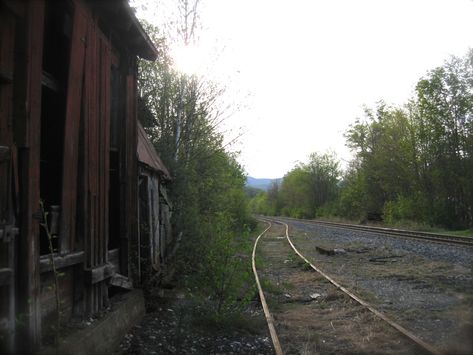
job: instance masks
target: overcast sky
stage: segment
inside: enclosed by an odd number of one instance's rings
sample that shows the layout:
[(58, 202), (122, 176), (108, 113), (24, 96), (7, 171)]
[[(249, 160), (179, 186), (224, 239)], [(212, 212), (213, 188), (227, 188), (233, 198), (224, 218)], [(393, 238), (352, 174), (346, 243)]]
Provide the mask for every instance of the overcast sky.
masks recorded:
[[(473, 45), (473, 0), (467, 0), (287, 0), (200, 0), (200, 18), (202, 27), (196, 47), (190, 50), (191, 63), (186, 59), (180, 59), (179, 64), (184, 70), (197, 72), (220, 81), (227, 87), (227, 100), (240, 107), (227, 121), (225, 127), (229, 140), (240, 132), (245, 133), (231, 149), (241, 151), (240, 160), (250, 176), (272, 178), (281, 177), (292, 168), (297, 161), (305, 161), (311, 152), (335, 151), (342, 160), (347, 161), (350, 157), (343, 135), (349, 124), (362, 115), (362, 105), (373, 106), (380, 98), (391, 104), (403, 104), (411, 96), (417, 80), (429, 70), (441, 65), (451, 55), (463, 56)], [(151, 16), (154, 12), (149, 9), (146, 13), (138, 12), (138, 16)], [(162, 5), (157, 11), (163, 13), (167, 5)], [(176, 50), (177, 56), (182, 56), (182, 51)]]

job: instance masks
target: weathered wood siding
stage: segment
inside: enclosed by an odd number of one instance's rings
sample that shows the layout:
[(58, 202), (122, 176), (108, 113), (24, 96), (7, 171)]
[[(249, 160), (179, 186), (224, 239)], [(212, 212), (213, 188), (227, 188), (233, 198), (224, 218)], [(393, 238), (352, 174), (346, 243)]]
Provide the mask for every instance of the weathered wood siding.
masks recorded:
[(13, 174), (14, 166), (17, 162), (12, 130), (13, 122), (13, 104), (12, 100), (13, 94), (14, 44), (16, 21), (7, 11), (0, 11), (0, 343), (4, 343), (0, 348), (0, 354), (13, 348), (13, 333), (15, 326), (15, 289), (14, 285), (16, 260), (14, 251), (16, 234), (11, 230), (15, 225), (15, 219), (13, 211), (13, 201), (14, 179)]
[[(14, 351), (30, 353), (39, 349), (43, 337), (49, 333), (51, 321), (56, 315), (54, 279), (46, 235), (40, 228), (42, 217), (39, 202), (44, 198), (50, 226), (56, 225), (58, 239), (53, 241), (55, 264), (61, 274), (59, 278), (59, 290), (62, 319), (66, 322), (74, 315), (85, 316), (99, 311), (109, 304), (110, 279), (117, 273), (125, 276), (118, 277), (126, 287), (140, 282), (141, 273), (138, 222), (138, 196), (136, 55), (153, 60), (157, 53), (125, 0), (110, 1), (68, 0), (61, 2), (50, 0), (0, 0), (0, 353)], [(117, 205), (110, 209), (111, 196)]]

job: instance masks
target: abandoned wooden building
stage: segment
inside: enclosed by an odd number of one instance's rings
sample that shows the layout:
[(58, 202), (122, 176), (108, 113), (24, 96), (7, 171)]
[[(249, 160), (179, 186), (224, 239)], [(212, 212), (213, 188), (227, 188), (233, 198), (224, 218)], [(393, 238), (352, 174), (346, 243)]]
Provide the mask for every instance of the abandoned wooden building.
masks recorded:
[[(147, 275), (161, 271), (171, 242), (170, 205), (164, 185), (171, 177), (137, 121), (137, 56), (150, 61), (157, 58), (157, 50), (135, 17), (126, 0), (63, 0), (0, 0), (0, 352), (37, 352), (51, 332), (59, 303), (62, 322), (95, 314), (107, 307), (113, 295), (139, 285)], [(54, 237), (50, 242), (44, 224)], [(59, 284), (57, 296), (54, 285), (56, 278)]]
[(142, 126), (138, 122), (138, 147), (139, 169), (139, 200), (140, 240), (142, 240), (142, 244), (149, 243), (146, 247), (144, 244), (140, 250), (144, 251), (145, 255), (140, 255), (141, 267), (139, 274), (146, 278), (147, 275), (159, 275), (163, 273), (163, 266), (165, 266), (167, 261), (167, 257), (174, 255), (171, 245), (171, 209), (172, 205), (167, 195), (165, 183), (171, 180), (170, 174), (151, 143), (148, 139)]

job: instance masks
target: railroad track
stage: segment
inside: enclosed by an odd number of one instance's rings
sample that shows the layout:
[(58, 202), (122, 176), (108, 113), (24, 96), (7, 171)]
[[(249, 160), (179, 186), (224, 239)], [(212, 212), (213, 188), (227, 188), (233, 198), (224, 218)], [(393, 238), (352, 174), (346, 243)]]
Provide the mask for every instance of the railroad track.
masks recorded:
[(259, 235), (255, 242), (253, 250), (252, 259), (253, 270), (261, 300), (273, 343), (275, 351), (277, 355), (283, 354), (283, 352), (277, 333), (273, 316), (272, 316), (266, 301), (256, 267), (255, 258), (257, 247), (260, 240), (271, 228), (273, 223), (282, 224), (285, 228), (285, 237), (293, 251), (309, 266), (335, 287), (388, 325), (404, 337), (421, 349), (423, 352), (431, 354), (442, 354), (435, 347), (421, 339), (413, 333), (396, 322), (364, 300), (340, 284), (330, 276), (312, 263), (296, 248), (289, 235), (289, 228), (287, 224), (281, 221), (277, 221), (260, 218), (261, 221), (268, 223), (268, 227)]
[(271, 314), (268, 306), (266, 300), (260, 281), (257, 271), (256, 266), (256, 249), (259, 241), (262, 236), (271, 228), (272, 224), (271, 222), (267, 222), (268, 226), (257, 238), (254, 244), (252, 255), (252, 267), (256, 282), (259, 294), (260, 299), (263, 309), (272, 341), (274, 349), (277, 355), (283, 355), (283, 353), (275, 327), (273, 318)]
[[(311, 224), (322, 225), (337, 228), (361, 231), (373, 234), (381, 234), (394, 237), (420, 240), (437, 243), (459, 245), (473, 247), (473, 238), (471, 237), (457, 236), (444, 234), (440, 234), (427, 232), (413, 231), (397, 229), (381, 227), (366, 226), (351, 224), (314, 220), (309, 220), (286, 217), (278, 217), (278, 220), (283, 220), (298, 221)], [(275, 219), (267, 218), (273, 220)]]

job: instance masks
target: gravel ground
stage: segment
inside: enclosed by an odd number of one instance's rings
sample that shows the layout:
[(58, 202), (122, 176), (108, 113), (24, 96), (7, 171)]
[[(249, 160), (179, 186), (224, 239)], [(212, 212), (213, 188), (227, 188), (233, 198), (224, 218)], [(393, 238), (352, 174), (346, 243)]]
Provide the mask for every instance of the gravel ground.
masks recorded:
[(267, 331), (264, 316), (257, 304), (247, 311), (248, 322), (255, 323), (259, 329), (253, 331), (236, 326), (223, 329), (216, 328), (214, 324), (210, 325), (204, 318), (200, 320), (195, 315), (196, 305), (174, 292), (169, 292), (166, 298), (158, 300), (160, 307), (148, 313), (140, 324), (133, 327), (125, 337), (114, 355), (127, 354), (273, 354), (271, 339)]
[[(446, 245), (389, 237), (381, 235), (287, 220), (291, 227), (290, 234), (297, 247), (318, 266), (398, 321), (413, 332), (449, 353), (471, 353), (473, 346), (471, 339), (473, 328), (473, 248)], [(342, 249), (339, 254), (331, 256), (321, 254), (315, 250), (315, 246), (331, 249)]]
[[(468, 268), (473, 272), (473, 249), (466, 246), (457, 246), (426, 242), (417, 240), (410, 240), (392, 237), (386, 237), (385, 235), (372, 233), (366, 233), (359, 231), (350, 230), (334, 227), (297, 222), (287, 220), (286, 222), (300, 230), (315, 233), (313, 236), (321, 240), (326, 240), (335, 241), (341, 244), (348, 244), (356, 241), (360, 241), (368, 247), (376, 247), (383, 246), (399, 252), (408, 252), (416, 254), (432, 260), (440, 260), (459, 265)], [(473, 281), (473, 274), (470, 274), (470, 281)]]

